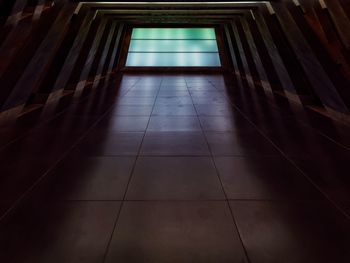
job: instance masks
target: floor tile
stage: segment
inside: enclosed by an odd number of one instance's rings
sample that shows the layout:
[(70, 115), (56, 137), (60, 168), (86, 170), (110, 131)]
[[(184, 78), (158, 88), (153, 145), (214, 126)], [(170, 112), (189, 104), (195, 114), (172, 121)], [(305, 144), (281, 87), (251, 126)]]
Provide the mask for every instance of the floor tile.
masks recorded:
[(128, 105), (116, 105), (112, 110), (110, 113), (111, 115), (122, 116), (150, 116), (151, 112), (152, 112), (153, 106), (146, 106)]
[(205, 200), (220, 199), (224, 201), (225, 197), (213, 163), (210, 157), (142, 157), (138, 159), (128, 190), (126, 198), (129, 200)]
[(332, 141), (314, 132), (304, 129), (300, 128), (296, 130), (290, 129), (285, 132), (278, 132), (278, 131), (267, 133), (266, 134), (277, 147), (282, 151), (289, 156), (299, 158), (305, 158), (314, 157), (319, 158), (330, 155), (335, 156), (346, 156), (350, 157), (350, 151), (346, 149)]
[(233, 157), (216, 157), (215, 162), (228, 199), (247, 199), (288, 200), (319, 200), (323, 198), (316, 188), (290, 163), (282, 157)]
[(140, 97), (141, 98), (155, 98), (157, 95), (159, 89), (140, 89), (134, 88), (127, 92), (124, 96), (124, 98), (134, 97), (136, 98)]
[(197, 131), (201, 131), (201, 127), (197, 117), (179, 116), (174, 117), (162, 116), (152, 116), (151, 118), (148, 126), (147, 131), (151, 131), (162, 132), (162, 131), (169, 132), (178, 132)]
[(321, 158), (313, 159), (315, 158), (308, 158), (304, 159), (296, 158), (292, 158), (293, 162), (317, 185), (320, 189), (334, 200), (343, 201), (350, 201), (350, 179), (348, 175), (348, 167), (350, 159), (344, 156), (326, 156), (326, 155)]
[(176, 105), (193, 105), (192, 100), (190, 96), (186, 96), (182, 97), (178, 96), (171, 96), (167, 97), (158, 97), (156, 100), (155, 104), (156, 106), (161, 105), (167, 106)]
[[(18, 211), (10, 222), (4, 225), (0, 229), (0, 243), (2, 250), (0, 257), (1, 262), (55, 263), (68, 262), (102, 262), (113, 227), (116, 219), (120, 204), (119, 202), (65, 202), (63, 203), (52, 203), (44, 205), (33, 205)], [(20, 247), (20, 253), (17, 252)]]
[(49, 193), (50, 197), (55, 199), (74, 200), (122, 200), (125, 193), (128, 181), (135, 161), (135, 157), (98, 157), (76, 158), (68, 156), (50, 175), (44, 186)]
[(190, 93), (186, 90), (188, 88), (181, 90), (183, 89), (174, 89), (170, 88), (170, 89), (165, 88), (161, 88), (158, 94), (158, 98), (167, 97), (190, 97)]
[[(186, 85), (184, 84), (172, 84), (174, 85), (168, 84), (163, 84), (160, 88), (159, 94), (161, 94), (163, 92), (170, 91), (187, 92), (188, 92), (188, 89)], [(187, 97), (187, 94), (186, 95)]]
[(340, 204), (341, 209), (350, 217), (350, 202), (344, 202)]
[(178, 105), (164, 106), (162, 105), (158, 106), (158, 105), (154, 107), (152, 114), (154, 116), (196, 116), (196, 112), (194, 106), (192, 105)]
[(226, 202), (126, 202), (123, 207), (117, 224), (117, 228), (113, 236), (106, 262), (114, 262), (118, 261), (125, 262), (200, 262), (247, 262)]
[(144, 132), (146, 129), (147, 125), (149, 121), (149, 117), (147, 116), (115, 116), (109, 115), (102, 119), (93, 129), (94, 130), (106, 130), (110, 132)]
[(257, 132), (249, 132), (245, 133), (235, 132), (206, 132), (206, 136), (212, 153), (217, 156), (223, 155), (242, 156), (277, 155), (281, 154), (275, 149), (273, 145)]
[(77, 154), (85, 156), (97, 156), (120, 155), (137, 155), (139, 148), (141, 144), (144, 133), (136, 132), (116, 132), (112, 133), (103, 131), (95, 131), (88, 134), (86, 138), (80, 142), (74, 150)]
[(147, 132), (142, 145), (141, 150), (141, 155), (209, 155), (210, 153), (206, 142), (202, 132)]
[(190, 92), (195, 91), (217, 91), (217, 89), (211, 85), (198, 83), (194, 84), (189, 83), (188, 85), (188, 89)]
[(237, 116), (237, 111), (236, 113), (234, 109), (231, 105), (223, 104), (202, 104), (200, 105), (195, 105), (196, 110), (198, 115), (201, 116)]
[(259, 263), (278, 262), (298, 262), (302, 263), (313, 262), (348, 262), (350, 259), (350, 253), (348, 247), (350, 240), (350, 226), (347, 219), (336, 210), (325, 203), (308, 202), (304, 203), (244, 201), (231, 201), (231, 205), (236, 222), (249, 258), (253, 262)]
[(204, 131), (216, 131), (220, 132), (233, 131), (244, 131), (249, 130), (247, 131), (255, 132), (256, 130), (248, 121), (241, 116), (240, 115), (236, 115), (234, 116), (202, 116), (199, 118), (201, 123), (201, 125)]
[(58, 132), (58, 131), (62, 133), (73, 132), (85, 131), (86, 130), (93, 126), (97, 121), (98, 117), (94, 116), (94, 117), (89, 116), (87, 117), (82, 116), (80, 117), (73, 117), (68, 115), (70, 114), (65, 114), (63, 115), (58, 117), (40, 127), (40, 130), (45, 131), (51, 130), (53, 132)]
[(200, 90), (202, 91), (194, 90), (190, 90), (190, 95), (191, 93), (192, 98), (213, 98), (211, 97), (220, 98), (225, 98), (225, 97), (222, 93), (222, 92), (215, 90)]
[(33, 155), (35, 156), (26, 155), (21, 157), (8, 159), (4, 162), (0, 163), (1, 167), (0, 186), (0, 216), (13, 206), (16, 201), (20, 199), (23, 195), (33, 185), (53, 167), (58, 160), (49, 156), (48, 157), (43, 154), (41, 155)]
[(229, 105), (230, 103), (225, 97), (221, 96), (200, 97), (194, 96), (192, 94), (192, 99), (194, 104), (196, 105), (207, 104), (214, 104), (212, 105), (219, 104), (224, 104)]
[(150, 105), (154, 105), (155, 100), (156, 99), (152, 97), (152, 98), (129, 97), (125, 97), (117, 100), (116, 103), (120, 105), (134, 105), (139, 106)]

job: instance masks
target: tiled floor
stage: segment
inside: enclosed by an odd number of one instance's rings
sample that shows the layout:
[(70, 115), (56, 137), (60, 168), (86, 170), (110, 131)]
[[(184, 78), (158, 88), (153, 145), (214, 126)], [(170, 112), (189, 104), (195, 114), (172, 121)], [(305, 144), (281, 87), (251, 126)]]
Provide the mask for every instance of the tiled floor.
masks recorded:
[(114, 80), (101, 89), (88, 91), (83, 97), (70, 98), (53, 108), (25, 116), (12, 125), (0, 127), (0, 166), (0, 262), (56, 263), (69, 262), (275, 262), (327, 262), (350, 262), (350, 184), (348, 164), (350, 160), (350, 129), (317, 114), (289, 103), (286, 99), (265, 94), (262, 90), (240, 89), (232, 84), (232, 80), (221, 75), (184, 74), (150, 75), (129, 74)]

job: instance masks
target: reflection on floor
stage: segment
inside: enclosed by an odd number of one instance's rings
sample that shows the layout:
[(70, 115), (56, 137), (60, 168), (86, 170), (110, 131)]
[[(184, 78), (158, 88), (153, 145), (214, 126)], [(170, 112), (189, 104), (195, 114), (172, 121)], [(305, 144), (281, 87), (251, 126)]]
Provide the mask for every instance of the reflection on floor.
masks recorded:
[(82, 98), (68, 98), (54, 108), (41, 112), (39, 116), (26, 116), (10, 127), (1, 127), (1, 145), (0, 210), (2, 217), (0, 229), (0, 262), (242, 262), (350, 262), (350, 180), (348, 166), (350, 159), (350, 130), (315, 113), (303, 111), (283, 98), (268, 99), (262, 90), (239, 89), (219, 75), (140, 75), (123, 75), (119, 83), (91, 91)]

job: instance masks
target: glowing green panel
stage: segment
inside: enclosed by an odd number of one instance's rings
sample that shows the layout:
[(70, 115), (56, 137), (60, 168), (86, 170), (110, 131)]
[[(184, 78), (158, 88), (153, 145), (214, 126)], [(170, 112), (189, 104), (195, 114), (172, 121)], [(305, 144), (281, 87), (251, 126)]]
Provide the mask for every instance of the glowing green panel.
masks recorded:
[(134, 28), (132, 34), (131, 38), (134, 39), (211, 39), (216, 40), (215, 32), (214, 28)]
[(219, 57), (217, 53), (129, 53), (126, 64), (126, 66), (154, 67), (197, 67), (206, 66), (217, 67), (221, 66)]
[(132, 33), (126, 65), (127, 66), (132, 67), (136, 66), (141, 67), (145, 66), (150, 67), (217, 67), (221, 66), (215, 32), (215, 28), (134, 28)]
[(130, 42), (129, 52), (218, 52), (218, 49), (216, 40), (134, 40)]

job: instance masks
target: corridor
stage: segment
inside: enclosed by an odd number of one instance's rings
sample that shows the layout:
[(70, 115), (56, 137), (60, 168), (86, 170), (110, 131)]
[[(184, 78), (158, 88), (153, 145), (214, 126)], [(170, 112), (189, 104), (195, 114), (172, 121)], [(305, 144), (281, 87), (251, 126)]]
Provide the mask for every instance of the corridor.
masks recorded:
[(0, 163), (2, 168), (0, 180), (0, 262), (52, 263), (95, 262), (286, 262), (350, 262), (350, 181), (348, 167), (350, 159), (350, 129), (315, 112), (291, 103), (284, 96), (268, 94), (263, 90), (236, 87), (232, 79), (222, 75), (208, 74), (127, 74), (107, 80), (103, 88), (86, 90), (81, 94), (69, 96), (59, 104), (39, 112), (34, 111), (24, 116), (11, 126), (0, 127)]

